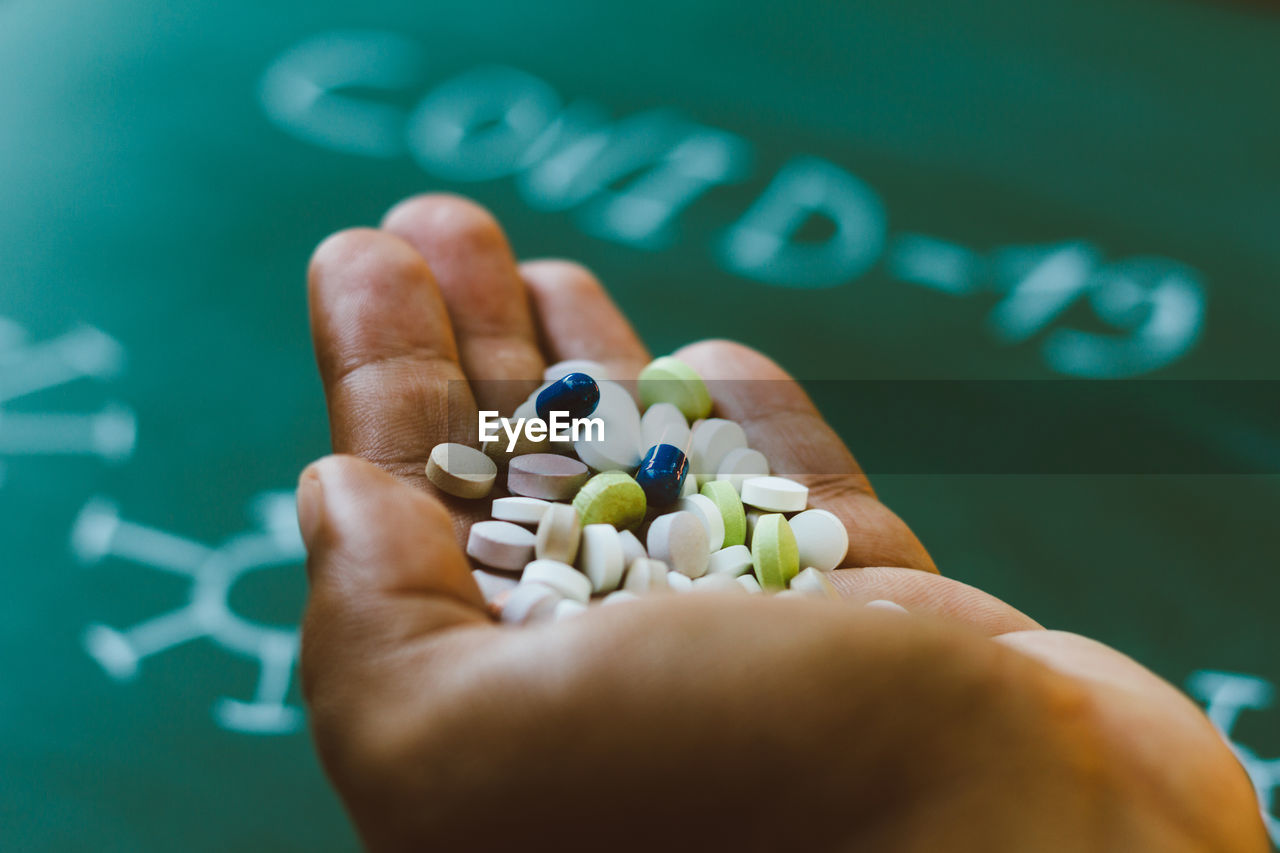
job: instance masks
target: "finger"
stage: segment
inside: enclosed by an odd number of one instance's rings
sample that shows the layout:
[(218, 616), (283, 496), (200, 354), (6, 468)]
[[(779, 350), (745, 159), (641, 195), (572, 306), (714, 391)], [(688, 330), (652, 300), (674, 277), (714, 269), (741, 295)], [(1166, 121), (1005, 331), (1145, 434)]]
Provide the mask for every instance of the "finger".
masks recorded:
[(389, 210), (381, 226), (416, 247), (435, 275), (448, 310), (458, 344), (461, 362), (480, 408), (509, 414), (538, 386), (544, 366), (527, 293), (506, 238), (496, 219), (485, 209), (468, 200), (445, 193), (412, 197)]
[(1033, 631), (1041, 627), (1032, 619), (994, 596), (956, 580), (905, 568), (869, 567), (834, 571), (827, 575), (845, 600), (862, 605), (877, 600), (888, 600), (904, 607), (911, 613), (925, 613), (956, 620), (992, 636), (1014, 631)]
[(360, 455), (412, 483), (425, 486), (424, 465), (433, 445), (474, 426), (475, 410), (466, 387), (445, 305), (430, 269), (413, 247), (393, 235), (370, 229), (354, 229), (337, 233), (321, 243), (312, 257), (309, 274), (311, 324), (315, 350), (328, 407), (333, 448), (338, 452)]
[(520, 272), (529, 287), (548, 360), (588, 359), (604, 364), (612, 379), (634, 379), (650, 359), (650, 355), (631, 325), (593, 274), (582, 266), (572, 262), (547, 259), (521, 263)]
[(739, 422), (746, 433), (750, 446), (764, 453), (775, 474), (796, 479), (809, 486), (811, 504), (834, 512), (845, 524), (851, 538), (844, 567), (894, 565), (937, 573), (933, 560), (909, 528), (890, 510), (877, 499), (869, 483), (842, 440), (825, 421), (799, 384), (769, 358), (739, 343), (713, 339), (686, 346), (675, 354), (705, 377), (719, 416)]
[(298, 493), (299, 526), (307, 548), (307, 571), (310, 584), (302, 647), (303, 684), (308, 695), (347, 696), (347, 686), (369, 683), (364, 675), (382, 659), (393, 658), (407, 645), (449, 628), (489, 624), (482, 596), (470, 573), (468, 562), (454, 539), (448, 511), (430, 495), (401, 482), (370, 463), (351, 456), (329, 456), (310, 465), (300, 477)]

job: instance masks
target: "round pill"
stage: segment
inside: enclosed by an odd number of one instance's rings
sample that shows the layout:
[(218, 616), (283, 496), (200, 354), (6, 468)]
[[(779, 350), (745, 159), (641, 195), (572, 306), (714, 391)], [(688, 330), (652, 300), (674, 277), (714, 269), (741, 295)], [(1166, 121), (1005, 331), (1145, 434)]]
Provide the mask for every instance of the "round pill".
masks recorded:
[(709, 416), (712, 408), (712, 400), (705, 384), (701, 377), (691, 366), (671, 356), (666, 356), (654, 360), (640, 372), (637, 382), (641, 403), (647, 407), (663, 402), (673, 403), (689, 421)]
[(731, 450), (724, 456), (716, 473), (716, 480), (729, 482), (737, 492), (741, 492), (743, 482), (749, 478), (769, 476), (770, 472), (768, 460), (760, 451), (746, 447), (739, 447)]
[(706, 530), (708, 539), (708, 553), (718, 550), (723, 547), (725, 534), (724, 522), (719, 510), (713, 501), (701, 494), (697, 494), (681, 499), (678, 505), (679, 510), (693, 513), (703, 525)]
[(636, 594), (626, 590), (617, 590), (605, 596), (601, 603), (606, 605), (613, 604), (618, 604), (635, 600), (639, 597)]
[(764, 592), (753, 574), (744, 574), (736, 577), (735, 580), (742, 585), (747, 592), (756, 594)]
[(785, 517), (777, 513), (763, 515), (757, 522), (751, 548), (754, 569), (757, 579), (763, 588), (775, 590), (785, 589), (790, 581), (799, 571), (798, 552), (794, 536)]
[(533, 559), (535, 539), (533, 532), (507, 521), (482, 521), (472, 524), (468, 537), (466, 553), (479, 562), (494, 568), (517, 571)]
[(690, 458), (691, 470), (697, 477), (700, 485), (717, 476), (720, 467), (726, 455), (733, 450), (746, 448), (747, 441), (744, 431), (736, 422), (720, 418), (709, 418), (701, 421), (692, 428), (690, 440)]
[(572, 359), (559, 362), (548, 367), (544, 371), (544, 380), (550, 382), (557, 380), (571, 373), (584, 373), (597, 381), (609, 379), (607, 367), (598, 362), (586, 359)]
[(600, 391), (597, 383), (590, 375), (574, 371), (554, 381), (537, 395), (535, 409), (539, 418), (550, 423), (553, 412), (562, 412), (572, 419), (588, 417), (595, 411), (600, 400)]
[(750, 550), (743, 544), (726, 547), (712, 553), (709, 558), (707, 574), (725, 574), (731, 576), (739, 576), (751, 570), (753, 563)]
[(683, 451), (670, 444), (658, 444), (651, 447), (644, 456), (634, 477), (645, 492), (648, 507), (663, 507), (668, 506), (678, 500), (682, 492), (688, 470), (688, 461)]
[(563, 597), (585, 603), (589, 600), (592, 590), (591, 580), (572, 566), (556, 560), (548, 559), (536, 559), (525, 566), (519, 583), (539, 583), (549, 587), (559, 593)]
[(535, 539), (535, 554), (538, 560), (546, 559), (571, 564), (575, 561), (579, 547), (581, 528), (577, 512), (571, 505), (556, 503), (549, 506), (538, 526)]
[(619, 537), (622, 545), (624, 557), (624, 566), (629, 567), (637, 560), (648, 558), (647, 552), (637, 536), (631, 530), (620, 530)]
[(456, 443), (443, 443), (435, 446), (430, 453), (425, 470), (428, 480), (442, 491), (459, 498), (474, 499), (485, 497), (491, 490), (496, 479), (497, 467), (493, 460), (480, 450)]
[(581, 614), (587, 612), (587, 605), (577, 601), (569, 599), (562, 599), (556, 603), (553, 613), (553, 617), (555, 621), (561, 621)]
[(692, 579), (681, 573), (677, 572), (668, 571), (667, 578), (668, 587), (671, 591), (680, 593), (684, 592), (688, 592), (692, 590)]
[(909, 611), (901, 605), (889, 600), (878, 599), (870, 601), (865, 604), (866, 607), (876, 609), (900, 613), (908, 613)]
[(619, 530), (632, 527), (644, 520), (647, 505), (644, 492), (632, 477), (621, 471), (607, 471), (596, 475), (586, 482), (573, 499), (573, 506), (577, 511), (582, 525), (610, 524)]
[(557, 604), (563, 598), (556, 592), (544, 584), (521, 584), (503, 600), (500, 615), (501, 622), (515, 624), (529, 624), (553, 618)]
[(715, 480), (704, 483), (699, 493), (710, 500), (718, 510), (723, 522), (724, 532), (723, 547), (745, 544), (746, 540), (746, 525), (745, 510), (737, 492), (729, 482)]
[(696, 477), (687, 474), (684, 480), (681, 491), (680, 497), (683, 498), (699, 493), (699, 489)]
[(662, 443), (682, 448), (689, 447), (690, 429), (684, 416), (677, 407), (670, 403), (656, 403), (645, 410), (641, 420), (642, 444), (647, 447)]
[(625, 425), (637, 436), (637, 446), (641, 423), (640, 411), (632, 394), (621, 383), (606, 380), (598, 383), (600, 394), (600, 402), (592, 416), (604, 420), (606, 435), (612, 426)]
[(834, 599), (839, 599), (840, 595), (825, 573), (813, 567), (809, 567), (798, 573), (790, 580), (789, 588), (814, 597)]
[(645, 594), (659, 592), (665, 592), (669, 590), (667, 578), (669, 573), (665, 564), (661, 561), (642, 557), (629, 565), (623, 583), (623, 588), (637, 594)]
[(808, 488), (790, 479), (773, 476), (746, 479), (742, 484), (742, 503), (764, 510), (777, 513), (798, 512), (806, 508), (808, 497)]
[(593, 592), (607, 592), (615, 589), (621, 580), (624, 568), (622, 546), (617, 532), (610, 524), (590, 524), (583, 527), (581, 545), (579, 551), (578, 566), (590, 581)]
[(505, 497), (493, 500), (491, 512), (492, 518), (520, 524), (537, 525), (551, 504), (547, 501), (538, 498), (522, 497)]
[(720, 574), (708, 574), (693, 580), (693, 591), (716, 591), (742, 593), (747, 591), (733, 576)]
[(596, 471), (632, 471), (640, 464), (640, 435), (638, 426), (624, 420), (604, 423), (602, 436), (599, 430), (583, 430), (578, 440), (573, 442), (573, 449), (581, 461)]
[(508, 469), (507, 489), (517, 495), (555, 501), (571, 499), (589, 478), (589, 471), (581, 461), (557, 454), (547, 453), (533, 453), (512, 458)]
[(702, 576), (706, 571), (710, 552), (706, 527), (699, 517), (688, 511), (678, 511), (657, 517), (650, 525), (647, 537), (647, 550), (652, 558), (662, 560), (671, 570), (693, 578)]
[(848, 546), (848, 532), (841, 520), (830, 512), (822, 509), (809, 509), (789, 519), (789, 523), (797, 541), (800, 565), (813, 567), (821, 571), (829, 571), (837, 568), (845, 558)]

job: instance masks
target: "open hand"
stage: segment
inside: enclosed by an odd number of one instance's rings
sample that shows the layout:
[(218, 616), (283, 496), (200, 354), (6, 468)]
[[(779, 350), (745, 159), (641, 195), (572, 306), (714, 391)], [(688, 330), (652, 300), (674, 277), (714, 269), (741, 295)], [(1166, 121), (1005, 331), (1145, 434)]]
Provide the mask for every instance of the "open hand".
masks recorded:
[[(318, 247), (310, 271), (311, 318), (336, 452), (303, 472), (298, 497), (311, 586), (303, 632), (302, 673), (316, 747), (365, 843), (376, 850), (636, 850), (1261, 851), (1267, 848), (1255, 797), (1242, 770), (1198, 709), (1176, 690), (1122, 654), (1080, 636), (1050, 631), (990, 595), (942, 576), (909, 528), (879, 501), (843, 443), (779, 366), (750, 349), (720, 340), (695, 344), (676, 353), (709, 379), (773, 379), (771, 383), (710, 383), (719, 415), (737, 420), (779, 471), (811, 471), (811, 504), (836, 512), (850, 530), (847, 568), (832, 575), (845, 602), (707, 593), (654, 597), (524, 629), (499, 625), (490, 619), (459, 542), (488, 504), (452, 500), (434, 491), (422, 474), (428, 452), (448, 435), (460, 382), (469, 382), (476, 405), (509, 412), (538, 384), (545, 364), (574, 357), (601, 361), (618, 377), (633, 377), (651, 356), (590, 273), (561, 260), (516, 264), (499, 225), (481, 208), (457, 197), (425, 195), (397, 205), (379, 228), (340, 232)], [(908, 607), (908, 616), (859, 606), (886, 598)]]

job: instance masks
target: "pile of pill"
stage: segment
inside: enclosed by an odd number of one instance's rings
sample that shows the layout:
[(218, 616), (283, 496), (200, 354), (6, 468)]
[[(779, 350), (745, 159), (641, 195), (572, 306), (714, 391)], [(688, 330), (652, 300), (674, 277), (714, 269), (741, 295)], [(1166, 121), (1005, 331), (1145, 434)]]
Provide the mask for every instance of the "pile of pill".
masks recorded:
[(704, 381), (689, 365), (670, 356), (650, 362), (635, 381), (640, 403), (598, 363), (578, 359), (548, 367), (543, 385), (511, 414), (511, 422), (565, 411), (570, 417), (600, 419), (604, 430), (572, 441), (489, 441), (479, 449), (458, 443), (439, 444), (432, 450), (425, 471), (430, 482), (443, 492), (465, 499), (487, 499), (504, 467), (507, 496), (492, 499), (490, 519), (471, 525), (466, 553), (484, 568), (473, 573), (491, 609), (502, 621), (521, 624), (575, 615), (597, 599), (608, 605), (646, 594), (705, 590), (839, 597), (826, 574), (845, 559), (849, 538), (842, 522), (828, 510), (808, 509), (808, 488), (794, 480), (770, 475), (769, 460), (749, 445), (740, 424), (711, 416), (712, 400)]

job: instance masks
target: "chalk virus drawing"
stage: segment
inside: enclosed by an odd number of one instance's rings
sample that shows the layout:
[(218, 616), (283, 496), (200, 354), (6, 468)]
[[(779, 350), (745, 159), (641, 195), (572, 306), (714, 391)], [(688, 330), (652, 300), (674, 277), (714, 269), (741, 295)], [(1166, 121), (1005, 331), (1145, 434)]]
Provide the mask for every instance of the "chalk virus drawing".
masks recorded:
[[(567, 213), (578, 228), (594, 237), (649, 251), (671, 250), (695, 204), (725, 185), (753, 185), (759, 152), (752, 140), (661, 107), (615, 118), (606, 106), (576, 97), (567, 100), (548, 81), (517, 68), (482, 65), (435, 78), (429, 45), (387, 30), (321, 32), (288, 49), (271, 63), (260, 80), (259, 104), (270, 121), (299, 140), (353, 156), (390, 159), (408, 156), (435, 179), (465, 184), (508, 179), (531, 210)], [(1117, 378), (1141, 375), (1171, 365), (1192, 350), (1202, 333), (1208, 294), (1198, 271), (1171, 258), (1145, 255), (1110, 259), (1088, 239), (1042, 246), (1005, 246), (981, 251), (934, 236), (894, 230), (879, 190), (839, 163), (801, 153), (781, 162), (747, 209), (708, 230), (721, 235), (703, 248), (725, 273), (764, 284), (790, 288), (840, 288), (882, 267), (893, 280), (993, 306), (987, 315), (985, 334), (1000, 347), (1034, 346), (1049, 370), (1077, 378)], [(815, 217), (831, 224), (831, 235), (820, 242), (798, 239), (802, 226)]]
[(249, 700), (221, 697), (214, 702), (212, 712), (216, 724), (230, 731), (261, 735), (283, 734), (298, 730), (303, 716), (287, 700), (298, 651), (297, 627), (278, 627), (249, 620), (231, 610), (229, 596), (235, 583), (250, 572), (300, 566), (305, 554), (296, 523), (294, 497), (290, 492), (268, 492), (255, 497), (249, 508), (257, 526), (213, 546), (121, 518), (116, 504), (104, 497), (91, 498), (81, 511), (72, 530), (71, 547), (78, 559), (91, 566), (113, 557), (184, 577), (191, 581), (186, 603), (124, 630), (95, 622), (87, 628), (82, 639), (87, 652), (114, 681), (128, 682), (137, 677), (144, 659), (192, 641), (206, 638), (228, 653), (255, 661), (260, 668), (255, 693)]
[(82, 326), (45, 341), (33, 344), (21, 325), (0, 316), (0, 487), (5, 479), (5, 457), (64, 455), (94, 456), (111, 462), (125, 461), (133, 452), (136, 436), (136, 422), (131, 410), (119, 402), (107, 402), (98, 412), (15, 411), (11, 404), (19, 399), (84, 378), (103, 380), (116, 376), (124, 366), (124, 349), (114, 339), (94, 327)]
[(1263, 759), (1252, 750), (1233, 739), (1233, 730), (1243, 710), (1265, 710), (1273, 707), (1276, 697), (1276, 690), (1270, 683), (1259, 677), (1244, 674), (1208, 670), (1195, 672), (1188, 681), (1188, 690), (1205, 704), (1207, 716), (1227, 741), (1246, 771), (1257, 793), (1260, 808), (1273, 844), (1280, 846), (1280, 818), (1275, 815), (1277, 788), (1280, 788), (1280, 758)]

